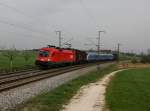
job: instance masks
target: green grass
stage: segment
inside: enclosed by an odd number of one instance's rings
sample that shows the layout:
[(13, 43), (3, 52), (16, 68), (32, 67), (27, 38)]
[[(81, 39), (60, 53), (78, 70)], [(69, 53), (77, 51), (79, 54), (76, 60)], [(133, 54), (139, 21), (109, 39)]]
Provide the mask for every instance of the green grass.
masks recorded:
[[(26, 62), (23, 56), (23, 54), (19, 53), (17, 53), (15, 59), (13, 61), (13, 66), (12, 70), (22, 70), (23, 69), (35, 67), (35, 66), (34, 62), (35, 64), (36, 53), (35, 52), (30, 52), (30, 56), (31, 56), (28, 62)], [(0, 54), (0, 71), (10, 71), (11, 70), (10, 67), (10, 62), (8, 58), (1, 53)]]
[(120, 54), (119, 59), (120, 60), (122, 61), (127, 60), (131, 60), (136, 57), (132, 56), (131, 56), (124, 54)]
[(128, 70), (121, 72), (118, 73), (113, 79), (107, 89), (106, 97), (106, 101), (107, 105), (110, 110), (111, 111), (150, 111), (150, 68), (142, 68), (138, 69), (134, 69)]
[(63, 105), (69, 102), (69, 101), (77, 92), (80, 88), (80, 87), (89, 83), (94, 82), (98, 80), (105, 75), (117, 69), (116, 65), (112, 65), (108, 67), (100, 70), (98, 71), (94, 71), (89, 73), (89, 74), (79, 77), (78, 78), (71, 81), (51, 91), (38, 96), (32, 99), (25, 104), (22, 105), (17, 108), (17, 111), (58, 111), (63, 108)]

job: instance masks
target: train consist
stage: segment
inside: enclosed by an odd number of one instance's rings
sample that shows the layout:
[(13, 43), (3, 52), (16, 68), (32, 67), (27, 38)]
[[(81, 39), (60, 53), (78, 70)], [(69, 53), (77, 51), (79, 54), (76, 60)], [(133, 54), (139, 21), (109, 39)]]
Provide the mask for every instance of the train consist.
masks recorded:
[(57, 65), (72, 64), (78, 64), (87, 62), (102, 61), (110, 61), (115, 59), (114, 55), (112, 54), (102, 54), (92, 53), (88, 53), (84, 51), (73, 49), (60, 48), (58, 47), (48, 45), (50, 46), (39, 49), (39, 51), (36, 61), (36, 65), (44, 67), (48, 67)]
[(112, 54), (104, 54), (92, 53), (88, 53), (87, 57), (87, 61), (91, 62), (90, 61), (92, 62), (93, 61), (111, 61), (115, 59), (114, 55)]

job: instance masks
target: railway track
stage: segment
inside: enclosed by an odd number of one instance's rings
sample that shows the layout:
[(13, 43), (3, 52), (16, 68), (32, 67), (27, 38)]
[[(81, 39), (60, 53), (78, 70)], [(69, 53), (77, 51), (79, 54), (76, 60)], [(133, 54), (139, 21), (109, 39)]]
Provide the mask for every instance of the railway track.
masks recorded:
[(10, 72), (0, 72), (0, 75), (5, 75), (18, 73), (26, 72), (35, 70), (37, 69), (25, 69), (27, 70), (22, 70)]
[(2, 79), (16, 76), (28, 74), (33, 73), (40, 72), (42, 70), (35, 69), (37, 70), (32, 70), (22, 71), (10, 73), (4, 73), (2, 74), (1, 72), (0, 76), (0, 79)]
[(62, 74), (68, 72), (74, 71), (75, 70), (84, 68), (90, 66), (95, 65), (95, 63), (90, 63), (86, 64), (83, 64), (71, 66), (63, 67), (55, 69), (45, 70), (33, 70), (24, 72), (12, 73), (8, 74), (4, 74), (0, 75), (0, 92), (8, 90), (20, 86), (33, 82), (37, 81), (51, 77)]

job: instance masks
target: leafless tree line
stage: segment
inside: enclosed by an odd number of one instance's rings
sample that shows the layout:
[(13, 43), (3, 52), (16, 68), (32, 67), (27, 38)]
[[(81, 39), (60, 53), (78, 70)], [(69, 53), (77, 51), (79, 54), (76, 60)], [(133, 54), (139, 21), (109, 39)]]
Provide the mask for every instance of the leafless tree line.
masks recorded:
[(28, 61), (29, 61), (32, 55), (31, 56), (31, 51), (27, 50), (23, 50), (21, 51), (17, 50), (14, 46), (10, 48), (7, 48), (9, 49), (2, 47), (1, 49), (0, 47), (1, 53), (0, 52), (1, 56), (3, 56), (7, 58), (9, 62), (9, 68), (12, 72), (13, 68), (14, 64), (13, 64), (16, 57), (22, 55), (22, 56), (24, 59), (26, 63), (26, 67), (28, 65)]

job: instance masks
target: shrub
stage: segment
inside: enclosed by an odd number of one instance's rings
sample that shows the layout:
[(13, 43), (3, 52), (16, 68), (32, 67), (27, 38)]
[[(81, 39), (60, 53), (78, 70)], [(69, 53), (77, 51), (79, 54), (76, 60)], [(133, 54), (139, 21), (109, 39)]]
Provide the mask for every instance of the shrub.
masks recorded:
[(134, 57), (131, 61), (133, 64), (138, 63), (138, 60), (135, 58)]
[(150, 56), (142, 56), (140, 62), (143, 63), (150, 63)]

